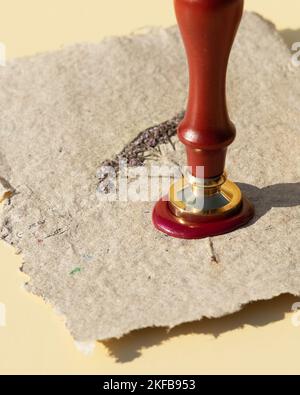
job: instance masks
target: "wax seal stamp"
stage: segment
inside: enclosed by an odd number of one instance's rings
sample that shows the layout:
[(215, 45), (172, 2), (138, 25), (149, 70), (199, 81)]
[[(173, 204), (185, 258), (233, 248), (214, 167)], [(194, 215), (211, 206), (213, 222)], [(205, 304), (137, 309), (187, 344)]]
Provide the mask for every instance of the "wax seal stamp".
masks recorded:
[(254, 216), (254, 210), (252, 205), (242, 193), (237, 185), (228, 179), (225, 170), (225, 163), (227, 148), (233, 141), (236, 134), (236, 130), (228, 115), (226, 100), (226, 74), (229, 56), (236, 33), (242, 16), (244, 0), (174, 0), (176, 16), (187, 54), (189, 69), (189, 97), (185, 116), (178, 128), (178, 138), (186, 147), (188, 169), (185, 173), (183, 178), (172, 185), (167, 198), (162, 199), (156, 203), (153, 213), (153, 222), (156, 228), (170, 236), (182, 238), (200, 238), (217, 235), (229, 232), (247, 223)]

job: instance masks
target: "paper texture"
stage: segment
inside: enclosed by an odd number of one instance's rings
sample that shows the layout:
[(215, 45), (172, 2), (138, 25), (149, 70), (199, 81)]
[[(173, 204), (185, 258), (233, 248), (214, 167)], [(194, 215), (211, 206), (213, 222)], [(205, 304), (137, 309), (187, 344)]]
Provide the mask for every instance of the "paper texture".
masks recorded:
[[(3, 201), (0, 213), (0, 236), (22, 252), (24, 261), (22, 270), (31, 277), (27, 289), (48, 301), (65, 317), (67, 326), (76, 340), (82, 342), (119, 337), (135, 329), (153, 326), (173, 327), (178, 324), (207, 317), (219, 317), (236, 311), (249, 302), (273, 297), (282, 293), (300, 294), (300, 182), (300, 140), (299, 129), (300, 71), (291, 64), (289, 51), (272, 25), (253, 14), (246, 13), (231, 56), (228, 74), (228, 103), (231, 116), (237, 127), (237, 138), (228, 153), (227, 169), (231, 179), (237, 181), (256, 207), (256, 217), (248, 226), (226, 235), (207, 239), (190, 241), (173, 239), (156, 231), (151, 224), (152, 203), (100, 202), (96, 194), (98, 180), (95, 171), (104, 160), (112, 158), (142, 130), (169, 119), (184, 110), (187, 91), (187, 73), (185, 57), (177, 28), (154, 29), (142, 35), (106, 39), (100, 43), (75, 45), (59, 51), (13, 61), (0, 70), (0, 142), (0, 174), (15, 190), (14, 197)], [(185, 161), (182, 147), (175, 138), (176, 152), (169, 143), (162, 146), (159, 160), (180, 162)]]

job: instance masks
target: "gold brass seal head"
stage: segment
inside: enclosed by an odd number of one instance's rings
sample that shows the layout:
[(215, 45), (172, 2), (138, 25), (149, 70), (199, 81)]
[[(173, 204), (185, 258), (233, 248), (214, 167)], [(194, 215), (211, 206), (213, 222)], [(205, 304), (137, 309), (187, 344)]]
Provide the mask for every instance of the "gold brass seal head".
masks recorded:
[(172, 213), (176, 216), (189, 221), (201, 222), (201, 218), (205, 222), (230, 215), (239, 210), (242, 204), (242, 194), (238, 186), (234, 183), (228, 180), (225, 173), (219, 177), (206, 179), (197, 178), (188, 173), (172, 185), (169, 192), (169, 206)]

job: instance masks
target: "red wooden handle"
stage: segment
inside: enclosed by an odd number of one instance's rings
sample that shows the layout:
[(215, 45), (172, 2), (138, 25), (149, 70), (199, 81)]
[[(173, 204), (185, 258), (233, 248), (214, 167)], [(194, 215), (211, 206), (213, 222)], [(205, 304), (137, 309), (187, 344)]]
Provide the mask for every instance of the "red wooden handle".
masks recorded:
[(188, 165), (192, 167), (192, 174), (196, 175), (196, 166), (204, 166), (204, 178), (216, 177), (222, 174), (224, 170), (227, 146), (235, 139), (235, 128), (228, 115), (226, 103), (226, 75), (228, 60), (233, 42), (242, 16), (244, 0), (174, 0), (176, 15), (188, 58), (190, 80), (188, 105), (185, 117), (178, 129), (178, 136), (182, 143), (186, 145)]

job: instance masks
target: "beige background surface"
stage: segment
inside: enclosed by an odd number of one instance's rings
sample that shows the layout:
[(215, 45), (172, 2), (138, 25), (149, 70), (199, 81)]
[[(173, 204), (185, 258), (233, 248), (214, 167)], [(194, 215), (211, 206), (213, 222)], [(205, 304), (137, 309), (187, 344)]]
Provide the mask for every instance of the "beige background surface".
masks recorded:
[[(21, 256), (16, 256), (11, 248), (1, 241), (0, 246), (0, 303), (6, 306), (6, 326), (0, 328), (0, 373), (120, 373), (124, 374), (167, 373), (300, 373), (300, 327), (293, 326), (291, 308), (293, 303), (300, 301), (300, 297), (282, 296), (272, 301), (260, 302), (249, 306), (239, 313), (221, 319), (183, 325), (167, 333), (162, 329), (148, 329), (136, 332), (118, 341), (98, 343), (92, 356), (85, 356), (78, 351), (61, 318), (47, 305), (38, 298), (26, 293), (22, 287), (26, 278), (17, 270), (21, 263)], [(169, 25), (175, 22), (171, 0), (0, 0), (0, 41), (6, 45), (8, 59), (54, 49), (78, 41), (97, 41), (107, 35), (128, 33), (136, 29), (150, 25)], [(280, 30), (284, 30), (287, 42), (300, 41), (300, 4), (298, 0), (246, 0), (246, 8), (257, 11), (275, 23)]]

